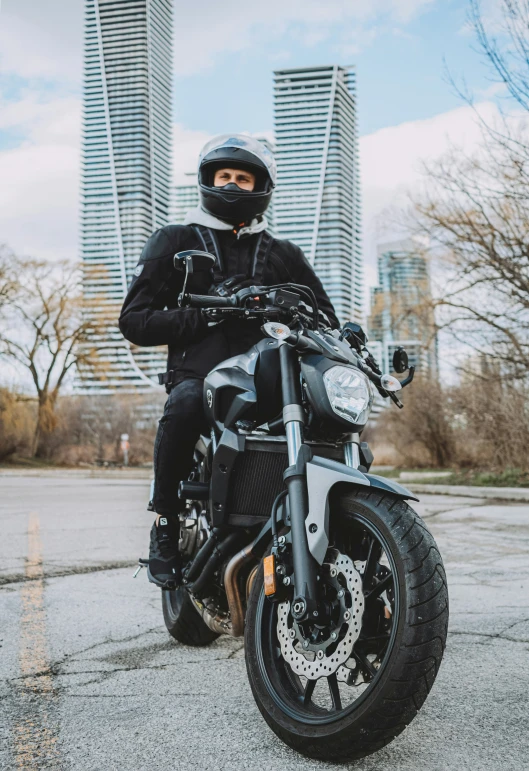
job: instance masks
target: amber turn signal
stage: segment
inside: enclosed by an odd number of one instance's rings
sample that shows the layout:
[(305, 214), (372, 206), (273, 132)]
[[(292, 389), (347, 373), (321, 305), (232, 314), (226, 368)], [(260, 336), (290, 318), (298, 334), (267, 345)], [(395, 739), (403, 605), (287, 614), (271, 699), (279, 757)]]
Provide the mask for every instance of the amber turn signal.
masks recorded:
[(263, 562), (264, 570), (264, 587), (265, 595), (268, 596), (273, 595), (276, 591), (275, 556), (272, 554), (264, 558)]

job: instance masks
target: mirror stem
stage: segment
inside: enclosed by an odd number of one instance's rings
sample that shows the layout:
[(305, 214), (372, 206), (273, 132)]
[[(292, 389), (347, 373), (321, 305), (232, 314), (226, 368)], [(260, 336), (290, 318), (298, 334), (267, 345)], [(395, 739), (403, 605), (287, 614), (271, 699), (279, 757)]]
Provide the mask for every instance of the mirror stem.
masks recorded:
[(188, 278), (189, 273), (187, 263), (186, 265), (185, 276), (183, 285), (181, 293), (179, 295), (178, 300), (178, 304), (180, 308), (182, 305), (183, 299), (185, 295)]

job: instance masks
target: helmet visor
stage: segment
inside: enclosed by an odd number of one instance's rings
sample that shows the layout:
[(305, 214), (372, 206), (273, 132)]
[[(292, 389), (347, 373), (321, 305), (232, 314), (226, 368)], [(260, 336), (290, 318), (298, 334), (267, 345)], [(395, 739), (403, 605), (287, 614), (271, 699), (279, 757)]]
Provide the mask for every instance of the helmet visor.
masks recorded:
[(200, 153), (199, 162), (199, 170), (208, 155), (213, 154), (216, 165), (221, 161), (222, 149), (227, 149), (226, 167), (235, 167), (237, 156), (237, 149), (242, 150), (241, 155), (247, 162), (241, 160), (241, 167), (248, 167), (248, 154), (254, 157), (256, 166), (265, 168), (270, 178), (271, 184), (275, 187), (277, 175), (276, 163), (273, 154), (264, 143), (253, 137), (244, 135), (231, 135), (227, 134), (215, 137), (206, 144)]

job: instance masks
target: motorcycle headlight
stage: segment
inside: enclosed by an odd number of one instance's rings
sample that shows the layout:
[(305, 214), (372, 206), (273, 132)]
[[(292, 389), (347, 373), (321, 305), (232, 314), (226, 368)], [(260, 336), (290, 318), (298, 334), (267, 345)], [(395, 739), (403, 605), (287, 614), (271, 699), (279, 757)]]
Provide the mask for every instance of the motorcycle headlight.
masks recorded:
[(323, 376), (325, 388), (333, 411), (342, 418), (353, 423), (366, 424), (373, 401), (373, 393), (369, 379), (362, 373), (353, 367), (335, 366), (326, 371)]

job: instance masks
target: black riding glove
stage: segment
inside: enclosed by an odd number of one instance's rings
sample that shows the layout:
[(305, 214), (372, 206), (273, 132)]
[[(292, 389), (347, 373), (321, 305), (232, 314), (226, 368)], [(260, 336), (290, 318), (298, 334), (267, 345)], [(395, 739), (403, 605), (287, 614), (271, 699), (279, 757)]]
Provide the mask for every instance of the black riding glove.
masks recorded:
[(237, 274), (226, 279), (218, 285), (213, 285), (210, 287), (209, 294), (221, 297), (228, 297), (234, 295), (241, 289), (251, 286), (254, 280), (246, 276), (246, 274)]

